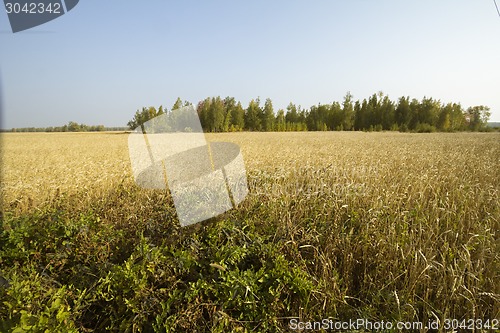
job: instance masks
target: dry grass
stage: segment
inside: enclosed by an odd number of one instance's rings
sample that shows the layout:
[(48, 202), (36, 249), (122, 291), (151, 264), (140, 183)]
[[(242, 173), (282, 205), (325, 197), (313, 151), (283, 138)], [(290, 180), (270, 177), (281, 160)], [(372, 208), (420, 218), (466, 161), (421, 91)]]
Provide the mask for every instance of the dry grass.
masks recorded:
[[(241, 146), (247, 168), (250, 193), (239, 209), (222, 216), (221, 219), (251, 225), (257, 234), (267, 235), (287, 260), (309, 275), (315, 287), (306, 304), (300, 304), (303, 318), (314, 319), (330, 315), (340, 318), (357, 315), (379, 319), (426, 320), (430, 318), (498, 318), (500, 297), (499, 223), (500, 157), (500, 135), (493, 133), (426, 134), (327, 132), (301, 133), (228, 133), (207, 135), (207, 140), (234, 142)], [(52, 202), (55, 196), (68, 195), (75, 210), (88, 208), (120, 186), (130, 190), (134, 188), (128, 157), (126, 135), (107, 133), (78, 134), (62, 133), (58, 134), (4, 134), (4, 209), (14, 215), (24, 215)], [(148, 207), (157, 207), (159, 198), (149, 191), (132, 196), (116, 198), (100, 216), (105, 221), (128, 219), (143, 220), (149, 218)], [(123, 212), (110, 212), (116, 206)], [(284, 316), (299, 313), (280, 313)]]
[(87, 196), (93, 198), (103, 195), (110, 188), (131, 177), (128, 156), (126, 135), (111, 133), (5, 133), (0, 136), (4, 146), (3, 165), (3, 181), (2, 188), (6, 205), (13, 208), (18, 212), (25, 212), (32, 208), (40, 206), (52, 199), (57, 194), (71, 194), (78, 193), (86, 203)]

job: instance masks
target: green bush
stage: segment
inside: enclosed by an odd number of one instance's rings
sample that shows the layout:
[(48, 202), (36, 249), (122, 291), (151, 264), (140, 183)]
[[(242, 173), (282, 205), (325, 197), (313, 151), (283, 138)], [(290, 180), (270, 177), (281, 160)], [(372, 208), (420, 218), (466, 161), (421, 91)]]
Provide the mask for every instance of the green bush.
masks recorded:
[(435, 126), (425, 123), (418, 123), (415, 128), (415, 132), (420, 133), (429, 133), (436, 132), (436, 130)]

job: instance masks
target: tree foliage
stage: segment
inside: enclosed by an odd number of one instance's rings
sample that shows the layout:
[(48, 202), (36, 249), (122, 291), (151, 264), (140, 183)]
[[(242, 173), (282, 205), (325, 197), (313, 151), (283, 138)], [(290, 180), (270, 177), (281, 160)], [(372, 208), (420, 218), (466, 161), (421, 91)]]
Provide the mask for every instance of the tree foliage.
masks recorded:
[(149, 107), (143, 107), (142, 110), (137, 110), (132, 120), (130, 120), (127, 124), (128, 127), (132, 130), (143, 125), (146, 122), (164, 113), (162, 105), (158, 110), (155, 107), (151, 106)]
[[(275, 114), (272, 100), (267, 98), (262, 108), (260, 98), (252, 99), (245, 110), (240, 102), (233, 97), (227, 97), (223, 99), (219, 96), (205, 99), (197, 104), (197, 111), (203, 128), (205, 132), (249, 131), (322, 131), (345, 130), (372, 131), (393, 130), (419, 132), (443, 131), (447, 132), (460, 131), (481, 131), (487, 129), (487, 122), (490, 115), (489, 108), (483, 105), (470, 107), (465, 109), (458, 103), (443, 103), (439, 100), (428, 97), (418, 100), (407, 96), (403, 96), (396, 100), (391, 100), (389, 96), (380, 91), (362, 100), (355, 100), (353, 95), (348, 91), (344, 97), (342, 102), (334, 101), (330, 104), (322, 104), (314, 105), (307, 109), (303, 109), (292, 102), (287, 105), (286, 110), (279, 109)], [(136, 112), (135, 116), (129, 123), (129, 128), (134, 128), (145, 122), (166, 111), (161, 106), (157, 111), (153, 106)], [(178, 98), (172, 109), (176, 109), (189, 104)]]

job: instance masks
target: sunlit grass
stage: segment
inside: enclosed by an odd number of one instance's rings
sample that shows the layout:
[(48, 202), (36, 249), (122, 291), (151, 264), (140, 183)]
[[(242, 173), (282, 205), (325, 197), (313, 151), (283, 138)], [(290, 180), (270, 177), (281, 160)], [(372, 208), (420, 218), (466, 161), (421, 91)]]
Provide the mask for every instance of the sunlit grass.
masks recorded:
[[(107, 326), (159, 328), (163, 326), (189, 331), (252, 329), (268, 331), (286, 331), (288, 316), (314, 321), (329, 316), (339, 319), (368, 318), (373, 320), (486, 319), (499, 318), (500, 285), (499, 245), (500, 136), (495, 133), (420, 134), (341, 132), (302, 133), (224, 133), (207, 135), (208, 141), (228, 141), (240, 144), (247, 169), (250, 193), (240, 207), (209, 221), (187, 228), (179, 228), (168, 192), (139, 190), (133, 183), (128, 156), (126, 135), (108, 133), (4, 134), (3, 189), (9, 244), (25, 249), (27, 253), (19, 256), (14, 248), (7, 249), (0, 267), (8, 278), (26, 279), (42, 269), (16, 269), (6, 265), (51, 265), (50, 277), (75, 290), (66, 296), (76, 327), (102, 329)], [(66, 254), (66, 262), (46, 262), (44, 255), (67, 251), (47, 234), (44, 246), (34, 245), (15, 233), (15, 227), (31, 220), (46, 226), (64, 223), (56, 232), (70, 230), (66, 240), (81, 252)], [(70, 282), (83, 266), (89, 275), (79, 283)], [(96, 291), (85, 300), (75, 301), (86, 287)], [(30, 241), (37, 240), (34, 226), (28, 232)], [(10, 302), (14, 295), (4, 293), (3, 300)], [(0, 311), (0, 318), (14, 314), (10, 311)], [(268, 280), (269, 276), (279, 279), (276, 285)], [(97, 318), (97, 307), (106, 314)], [(32, 309), (33, 317), (40, 314)]]

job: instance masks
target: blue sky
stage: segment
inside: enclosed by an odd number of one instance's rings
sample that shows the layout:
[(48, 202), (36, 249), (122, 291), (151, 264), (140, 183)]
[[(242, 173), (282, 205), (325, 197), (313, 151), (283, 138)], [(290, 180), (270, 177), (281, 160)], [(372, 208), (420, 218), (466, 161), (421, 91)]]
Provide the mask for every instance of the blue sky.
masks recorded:
[(57, 19), (35, 28), (15, 34), (11, 32), (6, 13), (0, 13), (0, 72), (4, 109), (2, 128), (63, 125), (69, 121), (110, 126), (125, 126), (138, 108), (151, 105), (171, 107), (177, 97), (194, 102), (210, 96), (233, 96), (246, 106), (250, 99), (271, 97), (276, 110), (285, 107), (291, 101), (307, 108), (314, 104), (340, 101), (348, 90), (357, 100), (382, 90), (394, 100), (403, 95), (418, 98), (429, 96), (445, 102), (460, 102), (464, 107), (482, 104), (491, 107), (493, 121), (500, 121), (500, 20), (492, 0), (426, 0), (412, 1), (390, 0), (302, 1), (237, 1), (231, 0), (195, 1), (82, 0), (73, 10)]

